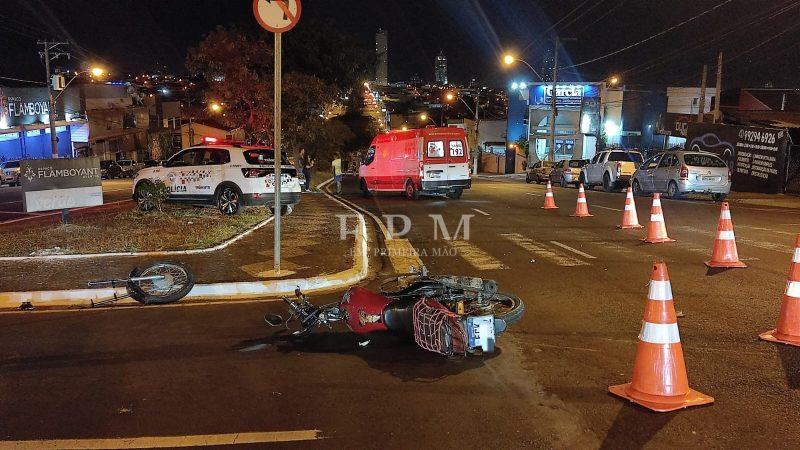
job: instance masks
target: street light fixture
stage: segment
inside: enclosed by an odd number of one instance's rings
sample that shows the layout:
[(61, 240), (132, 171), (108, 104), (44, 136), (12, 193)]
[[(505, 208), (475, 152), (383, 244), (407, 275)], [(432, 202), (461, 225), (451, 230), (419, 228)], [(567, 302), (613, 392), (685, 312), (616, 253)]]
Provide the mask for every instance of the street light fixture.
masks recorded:
[(210, 104), (210, 108), (212, 112), (219, 112), (222, 108), (220, 104), (215, 102), (213, 102)]
[(620, 79), (618, 76), (614, 75), (608, 79), (608, 84), (611, 86), (615, 86), (619, 84)]
[(516, 62), (520, 62), (527, 66), (540, 80), (544, 81), (542, 77), (538, 73), (529, 63), (510, 54), (503, 55), (502, 61), (505, 65), (509, 66), (514, 64)]

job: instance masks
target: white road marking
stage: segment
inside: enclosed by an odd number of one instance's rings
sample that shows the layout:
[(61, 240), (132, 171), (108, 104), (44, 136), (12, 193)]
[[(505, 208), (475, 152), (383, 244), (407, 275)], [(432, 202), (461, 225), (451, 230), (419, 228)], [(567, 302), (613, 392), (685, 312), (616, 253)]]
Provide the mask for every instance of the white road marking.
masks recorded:
[(624, 210), (622, 209), (614, 208), (602, 206), (595, 204), (594, 205), (593, 203), (592, 208), (598, 208), (616, 211), (622, 212)]
[(791, 236), (795, 236), (798, 234), (796, 233), (788, 232), (777, 230), (775, 230), (763, 227), (759, 227), (743, 225), (736, 225), (735, 228), (752, 229), (752, 230), (761, 231), (780, 234)]
[(571, 256), (559, 254), (540, 243), (532, 240), (518, 233), (500, 234), (502, 236), (530, 253), (540, 258), (548, 260), (560, 266), (572, 267), (589, 265), (589, 263)]
[(459, 255), (464, 259), (472, 266), (478, 270), (497, 270), (508, 269), (508, 267), (499, 260), (495, 258), (480, 248), (467, 241), (459, 240), (448, 241), (449, 245), (456, 249)]
[(596, 257), (564, 244), (557, 241), (550, 241), (550, 243), (565, 249), (588, 259), (596, 259)]
[(486, 212), (476, 208), (471, 208), (475, 211), (485, 216), (490, 216), (490, 214)]
[(281, 442), (306, 441), (322, 439), (321, 430), (296, 430), (292, 431), (257, 432), (201, 435), (175, 436), (159, 436), (119, 438), (37, 440), (17, 441), (0, 441), (0, 449), (60, 449), (64, 448), (83, 449), (132, 449), (155, 448), (196, 447), (249, 444), (257, 444)]
[(18, 201), (14, 201), (4, 202), (0, 203), (0, 205), (9, 204), (13, 204), (20, 203), (23, 201), (19, 200)]
[(527, 192), (526, 194), (525, 192), (525, 195), (538, 196), (542, 196), (543, 194)]
[[(792, 247), (767, 241), (758, 241), (740, 237), (737, 237), (736, 242), (739, 244), (744, 244), (767, 250), (777, 251), (783, 253), (794, 253), (794, 247)], [(716, 232), (709, 231), (687, 226), (676, 226), (675, 228), (680, 230), (712, 237), (716, 236)]]

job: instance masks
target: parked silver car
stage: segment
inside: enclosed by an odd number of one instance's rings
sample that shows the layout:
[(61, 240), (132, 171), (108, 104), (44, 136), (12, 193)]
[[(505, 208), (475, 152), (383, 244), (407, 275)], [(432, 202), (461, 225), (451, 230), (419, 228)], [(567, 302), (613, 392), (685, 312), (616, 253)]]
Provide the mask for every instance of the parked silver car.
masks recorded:
[(729, 168), (723, 160), (714, 154), (705, 152), (687, 151), (668, 151), (654, 156), (646, 160), (633, 175), (632, 184), (633, 191), (637, 195), (650, 192), (666, 193), (669, 198), (677, 198), (686, 193), (710, 194), (715, 201), (721, 201), (729, 194), (731, 186), (731, 174)]
[(10, 186), (20, 186), (20, 161), (7, 161), (9, 162), (0, 163), (0, 185), (4, 184), (8, 184)]
[(579, 183), (579, 177), (582, 167), (589, 163), (589, 160), (585, 159), (570, 159), (568, 160), (561, 160), (555, 165), (549, 176), (552, 183), (556, 184), (560, 184), (561, 187), (566, 187), (570, 185), (577, 187)]

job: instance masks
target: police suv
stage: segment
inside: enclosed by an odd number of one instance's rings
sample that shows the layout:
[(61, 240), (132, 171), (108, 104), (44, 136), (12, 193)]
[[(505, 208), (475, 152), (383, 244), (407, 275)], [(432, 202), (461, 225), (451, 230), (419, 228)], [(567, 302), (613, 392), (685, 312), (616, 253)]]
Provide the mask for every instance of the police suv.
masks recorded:
[[(268, 147), (209, 141), (205, 143), (182, 150), (158, 166), (141, 169), (133, 181), (133, 198), (138, 202), (140, 210), (150, 210), (155, 206), (148, 198), (146, 185), (162, 180), (169, 191), (168, 201), (189, 204), (203, 204), (216, 206), (223, 215), (236, 215), (246, 206), (266, 206), (274, 213), (275, 201), (274, 150)], [(300, 200), (301, 187), (295, 168), (282, 151), (281, 158), (281, 199), (282, 213), (288, 214)]]

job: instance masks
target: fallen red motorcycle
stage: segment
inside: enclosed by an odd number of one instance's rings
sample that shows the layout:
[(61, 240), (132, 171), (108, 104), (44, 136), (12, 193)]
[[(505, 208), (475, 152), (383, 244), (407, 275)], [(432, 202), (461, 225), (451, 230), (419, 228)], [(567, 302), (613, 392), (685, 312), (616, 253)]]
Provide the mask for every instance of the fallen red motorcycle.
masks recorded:
[(518, 321), (524, 312), (524, 303), (517, 296), (499, 292), (496, 282), (479, 278), (455, 276), (431, 276), (423, 266), (418, 272), (406, 274), (384, 280), (380, 286), (380, 294), (361, 287), (351, 287), (339, 302), (319, 306), (313, 305), (298, 288), (295, 292), (295, 298), (284, 297), (289, 313), (287, 320), (276, 314), (267, 314), (264, 321), (271, 326), (285, 326), (295, 336), (304, 336), (318, 326), (325, 326), (331, 329), (334, 323), (344, 321), (352, 332), (360, 334), (383, 331), (389, 331), (413, 335), (415, 342), (423, 349), (448, 356), (487, 353), (494, 352), (496, 338), (512, 324)]

